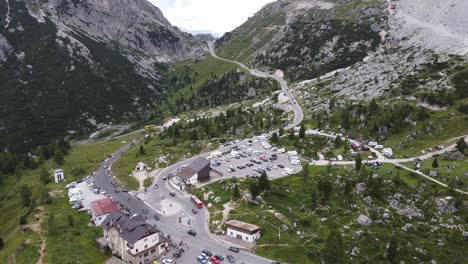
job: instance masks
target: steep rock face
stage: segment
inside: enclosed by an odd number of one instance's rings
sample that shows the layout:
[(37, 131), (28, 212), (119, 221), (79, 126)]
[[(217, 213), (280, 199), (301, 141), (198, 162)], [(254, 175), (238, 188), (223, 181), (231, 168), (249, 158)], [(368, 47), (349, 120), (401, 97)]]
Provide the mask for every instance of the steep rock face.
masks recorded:
[(0, 35), (0, 61), (4, 60), (7, 55), (11, 52), (12, 48), (5, 37), (1, 34)]
[(258, 66), (282, 69), (290, 79), (297, 80), (312, 78), (336, 69), (349, 66), (364, 58), (369, 51), (374, 50), (380, 43), (379, 31), (386, 25), (385, 15), (381, 11), (382, 1), (363, 2), (359, 1), (344, 1), (336, 0), (327, 2), (321, 1), (302, 1), (280, 0), (267, 5), (244, 24), (232, 32), (228, 33), (216, 43), (221, 54), (230, 57)]
[(193, 57), (197, 52), (202, 51), (204, 47), (191, 35), (183, 32), (172, 26), (159, 9), (145, 0), (88, 0), (84, 1), (68, 0), (34, 0), (34, 3), (47, 13), (55, 23), (76, 31), (82, 32), (96, 39), (108, 42), (115, 42), (128, 49), (139, 52), (152, 57), (159, 61), (169, 61)]

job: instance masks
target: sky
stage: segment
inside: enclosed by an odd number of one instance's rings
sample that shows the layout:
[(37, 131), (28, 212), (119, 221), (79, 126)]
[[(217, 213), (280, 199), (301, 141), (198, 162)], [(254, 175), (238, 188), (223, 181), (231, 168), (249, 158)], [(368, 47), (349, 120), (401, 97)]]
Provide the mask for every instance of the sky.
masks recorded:
[(267, 3), (275, 1), (273, 0), (149, 0), (163, 11), (166, 18), (174, 25), (183, 30), (187, 30), (191, 32), (204, 31), (209, 31), (221, 35), (234, 29), (244, 22), (256, 12), (262, 8)]

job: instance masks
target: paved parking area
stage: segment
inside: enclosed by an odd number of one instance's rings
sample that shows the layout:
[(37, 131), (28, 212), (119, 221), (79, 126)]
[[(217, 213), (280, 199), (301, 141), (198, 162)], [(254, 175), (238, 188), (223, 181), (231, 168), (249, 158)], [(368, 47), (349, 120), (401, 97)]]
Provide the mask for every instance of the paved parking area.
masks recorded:
[(94, 187), (90, 187), (88, 186), (93, 186), (86, 181), (83, 181), (83, 182), (76, 184), (76, 188), (80, 189), (83, 200), (82, 201), (83, 208), (79, 210), (82, 211), (90, 210), (90, 204), (94, 201), (106, 198), (107, 196), (104, 195), (99, 193), (99, 194), (93, 193), (95, 192), (91, 189)]
[[(221, 148), (225, 151), (218, 150), (223, 153), (221, 156), (211, 158), (212, 168), (217, 170), (222, 173), (223, 173), (224, 177), (255, 177), (253, 178), (260, 176), (262, 171), (265, 171), (270, 179), (275, 179), (287, 176), (298, 172), (303, 169), (301, 165), (292, 165), (289, 156), (285, 153), (278, 153), (277, 148), (264, 148), (261, 142), (268, 142), (265, 140), (259, 139), (258, 137), (254, 137), (247, 140), (243, 140), (226, 147)], [(275, 156), (275, 159), (269, 159)], [(217, 166), (213, 163), (220, 164)]]

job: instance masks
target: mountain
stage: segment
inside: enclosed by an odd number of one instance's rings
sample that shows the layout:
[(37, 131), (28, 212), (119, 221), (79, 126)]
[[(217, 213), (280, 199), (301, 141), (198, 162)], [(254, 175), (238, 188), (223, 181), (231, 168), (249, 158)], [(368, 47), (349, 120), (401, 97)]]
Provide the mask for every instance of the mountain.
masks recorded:
[(165, 92), (161, 85), (167, 68), (165, 62), (197, 57), (205, 52), (203, 43), (190, 34), (181, 31), (170, 24), (159, 9), (145, 0), (35, 0), (19, 1), (9, 0), (0, 2), (0, 140), (0, 148), (6, 148), (15, 152), (23, 152), (75, 132), (93, 129), (101, 124), (124, 121), (133, 121), (153, 108)]
[(369, 101), (374, 98), (391, 101), (397, 98), (401, 101), (411, 101), (424, 106), (431, 110), (447, 108), (468, 95), (462, 84), (468, 82), (467, 66), (468, 22), (462, 10), (468, 9), (468, 2), (460, 0), (439, 1), (435, 0), (420, 0), (416, 1), (404, 0), (395, 1), (373, 0), (363, 1), (353, 0), (303, 1), (279, 0), (265, 6), (245, 23), (216, 41), (216, 47), (219, 54), (259, 68), (282, 70), (287, 78), (294, 83), (294, 91), (304, 102), (308, 111), (328, 109), (330, 101), (343, 105), (348, 101)]
[(226, 34), (218, 40), (217, 46), (221, 54), (255, 65), (266, 66), (283, 70), (290, 79), (296, 80), (313, 78), (337, 68), (350, 66), (365, 57), (368, 51), (374, 50), (380, 43), (380, 37), (378, 33), (386, 26), (385, 16), (381, 10), (382, 3), (378, 1), (300, 1), (280, 0), (267, 5), (246, 22), (232, 32)]

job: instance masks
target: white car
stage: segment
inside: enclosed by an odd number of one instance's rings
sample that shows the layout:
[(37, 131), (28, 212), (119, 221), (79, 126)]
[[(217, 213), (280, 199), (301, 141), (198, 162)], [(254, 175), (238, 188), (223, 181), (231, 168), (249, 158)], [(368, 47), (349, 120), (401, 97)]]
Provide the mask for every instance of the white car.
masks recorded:
[(165, 264), (174, 264), (175, 263), (174, 260), (170, 259), (164, 259), (162, 263)]

